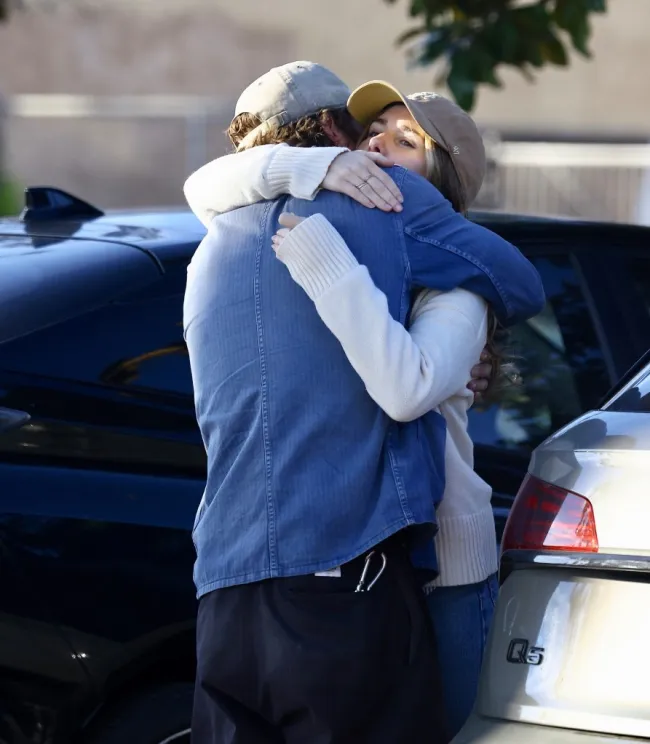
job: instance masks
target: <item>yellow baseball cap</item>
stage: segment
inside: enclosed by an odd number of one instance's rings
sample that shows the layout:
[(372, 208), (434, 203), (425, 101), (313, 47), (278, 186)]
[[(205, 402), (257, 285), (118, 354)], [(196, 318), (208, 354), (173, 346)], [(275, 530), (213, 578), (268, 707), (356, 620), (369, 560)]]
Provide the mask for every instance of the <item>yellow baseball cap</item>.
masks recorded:
[(392, 104), (402, 104), (406, 106), (413, 118), (435, 143), (449, 154), (463, 189), (467, 207), (473, 202), (481, 187), (486, 171), (486, 155), (482, 137), (474, 121), (464, 110), (451, 100), (435, 93), (428, 92), (405, 95), (389, 83), (384, 81), (370, 81), (355, 89), (348, 99), (347, 106), (350, 113), (363, 127), (371, 124), (386, 107)]

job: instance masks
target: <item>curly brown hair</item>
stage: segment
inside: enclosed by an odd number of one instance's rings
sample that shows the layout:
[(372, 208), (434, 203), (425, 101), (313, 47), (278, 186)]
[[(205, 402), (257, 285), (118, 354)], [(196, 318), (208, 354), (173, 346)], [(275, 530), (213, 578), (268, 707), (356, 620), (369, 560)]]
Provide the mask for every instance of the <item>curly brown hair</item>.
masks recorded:
[[(242, 149), (249, 149), (256, 146), (283, 143), (297, 147), (324, 147), (337, 145), (329, 136), (326, 129), (328, 124), (332, 124), (353, 143), (359, 138), (361, 130), (360, 126), (345, 109), (323, 110), (315, 114), (303, 117), (295, 122), (269, 130), (263, 130), (255, 137), (250, 140)], [(239, 147), (243, 139), (262, 122), (258, 116), (248, 113), (242, 113), (234, 118), (226, 133), (235, 149)]]

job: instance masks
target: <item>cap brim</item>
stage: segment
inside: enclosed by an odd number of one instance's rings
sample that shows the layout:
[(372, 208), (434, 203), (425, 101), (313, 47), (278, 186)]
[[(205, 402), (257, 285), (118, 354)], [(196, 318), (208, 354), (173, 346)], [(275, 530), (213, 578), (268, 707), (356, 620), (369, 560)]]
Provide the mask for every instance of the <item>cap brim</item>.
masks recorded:
[(354, 119), (364, 126), (371, 124), (382, 110), (391, 104), (400, 103), (408, 105), (405, 97), (396, 88), (384, 81), (371, 81), (356, 88), (349, 97), (347, 105), (348, 110)]
[(411, 115), (420, 126), (438, 145), (447, 150), (447, 145), (444, 139), (417, 102), (409, 99), (396, 88), (386, 81), (371, 81), (360, 86), (353, 91), (348, 100), (347, 108), (352, 117), (363, 126), (369, 126), (385, 108), (393, 104), (402, 104), (408, 109)]

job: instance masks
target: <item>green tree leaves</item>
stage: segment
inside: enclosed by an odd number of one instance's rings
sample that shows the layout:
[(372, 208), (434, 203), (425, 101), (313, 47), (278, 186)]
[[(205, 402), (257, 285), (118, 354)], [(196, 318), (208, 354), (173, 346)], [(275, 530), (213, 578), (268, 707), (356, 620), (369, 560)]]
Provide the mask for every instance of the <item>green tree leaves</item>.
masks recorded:
[[(534, 80), (533, 71), (549, 65), (568, 66), (571, 47), (585, 57), (591, 57), (588, 45), (591, 34), (591, 14), (607, 12), (606, 0), (406, 0), (409, 4), (409, 15), (419, 22), (399, 37), (398, 44), (409, 44), (409, 56), (416, 65), (435, 65), (441, 70), (436, 82), (446, 82), (457, 102), (466, 110), (474, 108), (478, 86), (502, 87), (496, 71), (502, 65), (516, 68), (529, 80)], [(400, 0), (385, 0), (393, 4)]]
[(21, 194), (15, 183), (4, 179), (0, 172), (0, 217), (8, 215), (13, 216), (17, 215), (20, 210), (21, 204), (20, 198)]

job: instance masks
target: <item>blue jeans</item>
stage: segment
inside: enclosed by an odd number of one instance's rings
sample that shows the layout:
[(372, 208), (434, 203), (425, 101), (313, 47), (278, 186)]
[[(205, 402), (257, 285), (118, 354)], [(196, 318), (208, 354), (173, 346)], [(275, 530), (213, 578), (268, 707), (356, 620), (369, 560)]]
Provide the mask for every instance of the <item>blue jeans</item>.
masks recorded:
[(493, 616), (498, 589), (497, 574), (478, 584), (435, 588), (429, 591), (425, 599), (433, 622), (437, 642), (449, 728), (452, 737), (456, 735), (469, 717), (477, 695), (479, 676), (488, 632)]

